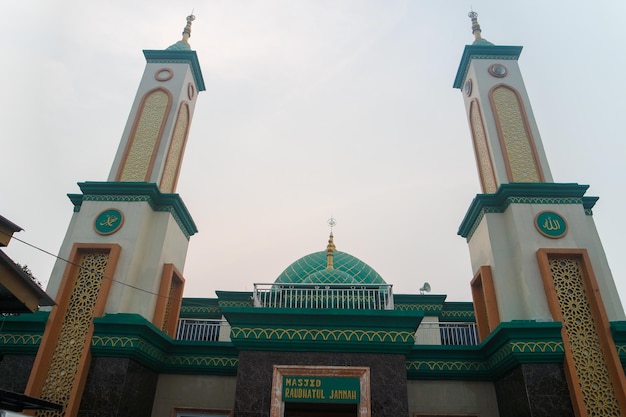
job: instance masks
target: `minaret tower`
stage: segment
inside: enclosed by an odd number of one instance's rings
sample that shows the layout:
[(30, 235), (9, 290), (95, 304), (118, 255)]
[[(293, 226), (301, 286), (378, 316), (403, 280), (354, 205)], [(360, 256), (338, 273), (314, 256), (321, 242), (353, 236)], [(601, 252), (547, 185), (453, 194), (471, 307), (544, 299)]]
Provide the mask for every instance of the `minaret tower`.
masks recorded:
[(90, 182), (78, 183), (82, 193), (68, 195), (74, 206), (74, 212), (50, 279), (47, 291), (55, 300), (26, 390), (31, 395), (64, 405), (64, 412), (53, 415), (73, 416), (77, 413), (91, 358), (89, 353), (94, 327), (94, 319), (105, 314), (126, 313), (152, 323), (170, 336), (174, 335), (182, 297), (184, 281), (182, 273), (190, 237), (198, 231), (180, 196), (174, 194), (198, 92), (205, 89), (197, 55), (188, 44), (194, 15), (189, 15), (181, 40), (164, 50), (145, 50), (146, 66), (107, 182)]
[[(498, 328), (499, 323), (518, 320), (563, 322), (562, 335), (565, 354), (564, 369), (575, 414), (579, 416), (594, 415), (617, 415), (626, 408), (625, 378), (610, 330), (610, 321), (624, 320), (624, 313), (592, 215), (592, 209), (598, 198), (584, 196), (588, 186), (570, 183), (554, 183), (518, 64), (522, 46), (497, 46), (483, 39), (476, 13), (470, 12), (474, 43), (465, 47), (454, 83), (462, 92), (473, 142), (482, 191), (473, 201), (458, 231), (468, 242), (474, 276), (471, 285), (479, 333), (482, 339)], [(510, 410), (500, 408), (501, 415), (513, 415)], [(514, 415), (534, 415), (529, 409), (528, 413)]]

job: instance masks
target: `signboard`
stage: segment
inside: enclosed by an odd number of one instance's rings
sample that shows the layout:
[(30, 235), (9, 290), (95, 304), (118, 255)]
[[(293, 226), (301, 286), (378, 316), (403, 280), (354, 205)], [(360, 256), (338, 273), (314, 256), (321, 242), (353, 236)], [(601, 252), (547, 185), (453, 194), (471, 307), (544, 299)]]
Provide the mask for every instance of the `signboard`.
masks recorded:
[(348, 377), (319, 377), (297, 376), (283, 376), (283, 382), (282, 399), (286, 402), (313, 402), (336, 403), (360, 403), (360, 379)]

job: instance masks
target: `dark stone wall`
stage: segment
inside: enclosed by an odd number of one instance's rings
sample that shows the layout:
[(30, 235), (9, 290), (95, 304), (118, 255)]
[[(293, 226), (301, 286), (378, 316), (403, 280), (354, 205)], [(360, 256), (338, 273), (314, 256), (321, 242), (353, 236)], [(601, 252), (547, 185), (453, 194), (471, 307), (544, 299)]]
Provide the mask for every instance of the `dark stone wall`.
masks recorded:
[(35, 359), (35, 355), (22, 355), (8, 354), (0, 357), (0, 389), (20, 393), (24, 393), (32, 368)]
[(239, 359), (235, 400), (234, 417), (268, 417), (270, 411), (273, 365), (323, 366), (358, 366), (370, 368), (371, 412), (371, 417), (395, 417), (408, 415), (408, 405), (406, 375), (406, 359), (403, 355), (341, 353), (299, 352), (275, 352), (241, 351)]
[(500, 416), (515, 417), (573, 417), (574, 413), (567, 383), (561, 364), (522, 364), (494, 383), (497, 397)]
[(97, 357), (92, 359), (83, 395), (77, 417), (150, 417), (158, 379), (158, 374), (126, 358), (113, 358)]

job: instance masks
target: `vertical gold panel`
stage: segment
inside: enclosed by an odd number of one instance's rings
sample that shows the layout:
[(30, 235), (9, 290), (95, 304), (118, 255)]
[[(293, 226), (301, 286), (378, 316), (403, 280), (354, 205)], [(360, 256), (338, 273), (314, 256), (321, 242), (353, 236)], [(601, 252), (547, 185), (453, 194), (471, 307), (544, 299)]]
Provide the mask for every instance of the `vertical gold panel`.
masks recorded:
[(167, 193), (171, 193), (175, 191), (175, 187), (178, 174), (182, 160), (187, 134), (189, 123), (189, 109), (185, 102), (180, 107), (176, 123), (166, 161), (160, 186), (161, 191)]
[(483, 193), (496, 193), (497, 186), (490, 153), (481, 113), (477, 101), (473, 100), (470, 106), (470, 124), (474, 142), (474, 146)]
[(548, 256), (549, 273), (556, 298), (551, 300), (553, 314), (556, 320), (561, 320), (563, 324), (563, 337), (566, 348), (566, 363), (569, 382), (575, 386), (571, 388), (575, 396), (581, 397), (575, 403), (579, 409), (579, 415), (598, 416), (621, 416), (619, 397), (624, 395), (617, 393), (624, 388), (620, 386), (620, 376), (616, 377), (618, 370), (609, 368), (616, 365), (610, 363), (611, 354), (605, 350), (616, 348), (604, 342), (602, 332), (603, 326), (602, 319), (596, 310), (603, 307), (598, 305), (595, 309), (592, 305), (593, 294), (589, 293), (592, 287), (591, 281), (585, 282), (580, 256), (573, 255), (557, 256)]
[(492, 104), (501, 144), (503, 149), (505, 163), (509, 176), (509, 182), (539, 182), (543, 181), (541, 172), (537, 162), (531, 135), (527, 126), (526, 117), (517, 94), (510, 88), (506, 86), (498, 86), (491, 93)]
[[(41, 398), (57, 403), (67, 407), (70, 401), (72, 392), (76, 389), (75, 385), (81, 378), (80, 372), (87, 372), (80, 367), (84, 362), (84, 352), (91, 343), (90, 330), (94, 312), (103, 277), (109, 257), (109, 253), (84, 253), (80, 258), (80, 268), (72, 287), (65, 315), (62, 320), (58, 338), (52, 342), (56, 343), (41, 392)], [(36, 416), (57, 417), (63, 416), (65, 412), (49, 411), (38, 411)]]
[(148, 94), (145, 98), (137, 116), (137, 120), (127, 146), (126, 154), (123, 161), (118, 180), (121, 181), (135, 181), (140, 182), (147, 181), (149, 178), (153, 160), (156, 155), (170, 104), (170, 97), (164, 90), (158, 89)]

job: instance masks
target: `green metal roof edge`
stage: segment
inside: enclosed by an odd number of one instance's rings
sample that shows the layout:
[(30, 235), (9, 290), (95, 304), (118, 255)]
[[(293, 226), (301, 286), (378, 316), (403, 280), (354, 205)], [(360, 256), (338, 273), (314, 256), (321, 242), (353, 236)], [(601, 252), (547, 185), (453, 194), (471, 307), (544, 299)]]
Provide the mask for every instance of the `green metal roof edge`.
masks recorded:
[(443, 308), (446, 295), (416, 294), (394, 294), (394, 309), (401, 311), (423, 311), (425, 316), (439, 316)]
[(162, 193), (155, 183), (139, 182), (87, 182), (77, 183), (84, 195), (76, 194), (67, 194), (75, 207), (74, 211), (79, 211), (83, 201), (143, 201), (148, 202), (152, 209), (156, 211), (165, 211), (170, 212), (187, 238), (198, 232), (197, 227), (183, 201), (179, 194), (173, 193)]
[(612, 335), (620, 361), (623, 367), (626, 367), (626, 321), (615, 321), (610, 323), (610, 327)]
[(422, 311), (376, 310), (330, 309), (300, 308), (274, 308), (252, 307), (223, 307), (222, 312), (232, 326), (250, 324), (269, 326), (330, 326), (334, 327), (345, 326), (356, 328), (369, 328), (373, 327), (390, 328), (407, 328), (415, 325), (415, 330), (424, 315)]
[(443, 304), (443, 308), (439, 316), (439, 320), (442, 322), (475, 322), (475, 316), (474, 307), (472, 302), (446, 302)]
[(523, 47), (521, 46), (509, 46), (487, 45), (466, 45), (454, 80), (453, 87), (454, 88), (460, 89), (462, 86), (468, 71), (470, 63), (472, 59), (494, 59), (517, 60), (521, 54)]
[(585, 212), (590, 212), (599, 197), (583, 197), (589, 186), (575, 183), (506, 183), (501, 185), (494, 194), (477, 194), (473, 200), (456, 234), (466, 238), (472, 234), (485, 213), (503, 213), (511, 203), (558, 204), (582, 204)]
[(182, 319), (218, 319), (222, 317), (221, 310), (219, 306), (219, 300), (216, 298), (183, 298), (179, 316)]
[(354, 352), (387, 353), (407, 353), (414, 344), (414, 334), (424, 314), (420, 311), (313, 309), (290, 309), (243, 307), (223, 307), (222, 311), (231, 326), (231, 340), (236, 347), (243, 350)]
[(140, 315), (119, 313), (111, 314), (98, 318), (94, 318), (94, 334), (92, 338), (91, 349), (93, 356), (106, 357), (123, 357), (132, 359), (140, 364), (160, 373), (235, 375), (238, 363), (238, 351), (231, 342), (194, 342), (173, 340)]
[(564, 359), (564, 347), (561, 336), (561, 323), (557, 322), (514, 321), (501, 323), (479, 346), (447, 346), (415, 345), (407, 357), (407, 379), (474, 380), (495, 381), (516, 366), (523, 363), (562, 363)]
[(205, 91), (205, 86), (198, 58), (196, 52), (191, 50), (187, 51), (175, 50), (143, 50), (143, 53), (148, 63), (156, 62), (157, 63), (188, 63), (191, 68), (194, 80), (199, 91)]
[(49, 313), (39, 311), (34, 313), (28, 313), (11, 316), (2, 317), (2, 322), (0, 328), (0, 355), (7, 354), (36, 355), (43, 336)]

